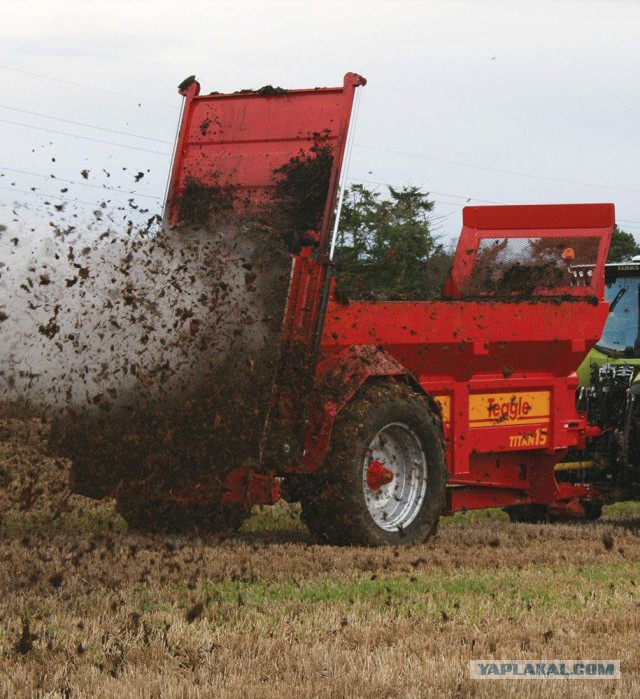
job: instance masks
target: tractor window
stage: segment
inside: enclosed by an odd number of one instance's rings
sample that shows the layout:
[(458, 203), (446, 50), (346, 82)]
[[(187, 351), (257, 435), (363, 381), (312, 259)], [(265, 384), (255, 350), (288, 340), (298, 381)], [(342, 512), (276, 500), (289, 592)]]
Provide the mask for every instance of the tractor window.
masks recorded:
[(605, 296), (607, 301), (611, 304), (610, 311), (602, 336), (598, 344), (599, 349), (609, 352), (621, 352), (628, 356), (640, 356), (639, 320), (640, 290), (640, 277), (619, 277), (606, 284)]

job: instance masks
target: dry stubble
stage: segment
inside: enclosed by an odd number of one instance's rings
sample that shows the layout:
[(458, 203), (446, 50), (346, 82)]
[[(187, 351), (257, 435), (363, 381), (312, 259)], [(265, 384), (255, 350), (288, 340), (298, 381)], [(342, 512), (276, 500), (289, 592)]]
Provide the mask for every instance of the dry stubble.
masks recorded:
[[(467, 516), (443, 523), (436, 539), (424, 545), (394, 549), (333, 548), (312, 545), (293, 507), (257, 514), (237, 537), (223, 542), (197, 538), (129, 534), (109, 502), (97, 503), (67, 494), (60, 483), (66, 469), (41, 454), (42, 429), (30, 422), (26, 432), (4, 422), (0, 463), (4, 473), (0, 549), (0, 694), (10, 696), (197, 696), (320, 697), (523, 696), (638, 696), (640, 687), (637, 647), (640, 576), (640, 520), (627, 516), (606, 516), (600, 524), (526, 525)], [(620, 682), (471, 682), (467, 663), (471, 659), (621, 658), (623, 678)]]

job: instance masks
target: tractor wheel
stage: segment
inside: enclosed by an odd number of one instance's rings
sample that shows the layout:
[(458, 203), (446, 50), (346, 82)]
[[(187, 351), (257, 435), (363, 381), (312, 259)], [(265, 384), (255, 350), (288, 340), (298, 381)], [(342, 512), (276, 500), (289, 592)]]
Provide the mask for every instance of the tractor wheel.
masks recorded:
[(116, 509), (131, 530), (147, 532), (214, 534), (221, 536), (229, 536), (236, 532), (250, 513), (245, 512), (240, 506), (227, 506), (223, 508), (195, 503), (131, 500), (117, 500)]
[(531, 504), (529, 505), (524, 505), (510, 506), (503, 509), (508, 515), (511, 522), (518, 523), (540, 523), (549, 521), (548, 508), (546, 505)]
[(363, 545), (374, 546), (423, 542), (435, 532), (440, 514), (444, 508), (447, 475), (441, 426), (426, 397), (399, 383), (384, 381), (365, 385), (339, 415), (334, 427), (331, 445), (326, 459), (301, 499), (303, 520), (318, 541), (339, 545)]
[(585, 511), (585, 516), (586, 520), (591, 521), (597, 521), (601, 517), (603, 509), (603, 502), (582, 502), (582, 505)]

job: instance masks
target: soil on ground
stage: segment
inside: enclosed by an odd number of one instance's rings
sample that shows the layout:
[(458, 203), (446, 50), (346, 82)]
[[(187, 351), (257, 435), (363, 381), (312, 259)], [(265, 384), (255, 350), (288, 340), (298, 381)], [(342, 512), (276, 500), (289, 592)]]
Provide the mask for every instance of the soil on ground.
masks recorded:
[(519, 697), (628, 697), (640, 692), (640, 666), (636, 650), (640, 620), (637, 605), (640, 576), (640, 511), (637, 507), (610, 509), (599, 523), (512, 524), (493, 511), (443, 519), (437, 536), (426, 544), (384, 549), (314, 545), (294, 506), (258, 509), (237, 535), (224, 541), (208, 536), (145, 536), (129, 532), (109, 499), (99, 502), (71, 494), (65, 486), (69, 462), (46, 456), (47, 426), (38, 420), (1, 420), (0, 425), (0, 587), (0, 694), (10, 696), (247, 696), (269, 697), (326, 696), (416, 697), (433, 696), (513, 697), (513, 682), (480, 682), (469, 679), (468, 660), (621, 659), (622, 680), (522, 682), (517, 686)]

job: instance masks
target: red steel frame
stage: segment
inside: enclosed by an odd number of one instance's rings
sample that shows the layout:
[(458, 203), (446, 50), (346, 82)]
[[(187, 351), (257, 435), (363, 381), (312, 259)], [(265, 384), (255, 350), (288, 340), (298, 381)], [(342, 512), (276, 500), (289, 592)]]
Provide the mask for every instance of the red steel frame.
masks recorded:
[[(425, 393), (435, 397), (442, 404), (449, 474), (449, 508), (453, 510), (532, 503), (555, 505), (578, 497), (590, 500), (595, 491), (556, 483), (553, 469), (571, 447), (581, 447), (587, 432), (586, 416), (575, 411), (576, 376), (574, 370), (599, 338), (609, 309), (603, 298), (603, 275), (614, 219), (613, 205), (581, 205), (466, 208), (463, 213), (464, 225), (456, 253), (449, 288), (454, 288), (466, 274), (466, 261), (481, 237), (597, 237), (600, 241), (592, 287), (568, 287), (562, 300), (539, 297), (532, 302), (450, 300), (433, 302), (351, 302), (346, 308), (333, 300), (328, 309), (323, 333), (321, 370), (353, 352), (354, 347), (366, 347), (398, 365), (394, 374), (409, 373)], [(514, 414), (531, 393), (549, 406), (540, 413), (526, 416), (491, 415), (487, 406), (506, 402)], [(375, 358), (369, 355), (366, 366), (370, 367)]]
[[(367, 81), (350, 72), (341, 88), (290, 91), (284, 95), (243, 94), (199, 96), (198, 82), (182, 91), (186, 98), (169, 188), (169, 219), (175, 221), (174, 203), (188, 177), (207, 183), (213, 176), (248, 192), (244, 202), (260, 201), (269, 195), (274, 168), (313, 145), (312, 133), (325, 132), (334, 145), (334, 164), (322, 227), (316, 237), (318, 245), (293, 256), (293, 268), (282, 341), (314, 348), (314, 338), (320, 337), (313, 394), (300, 398), (310, 412), (301, 459), (297, 463), (261, 464), (260, 473), (235, 472), (228, 480), (228, 500), (242, 501), (246, 505), (275, 502), (279, 496), (278, 477), (290, 473), (313, 473), (325, 459), (335, 418), (365, 381), (381, 376), (409, 382), (432, 398), (434, 409), (441, 409), (449, 470), (448, 511), (534, 503), (580, 512), (579, 500), (590, 500), (596, 494), (588, 487), (556, 483), (553, 469), (571, 447), (582, 447), (588, 430), (585, 415), (575, 411), (576, 368), (600, 336), (609, 308), (603, 297), (603, 271), (615, 219), (612, 204), (496, 207), (468, 207), (463, 212), (463, 228), (447, 289), (451, 297), (447, 301), (338, 303), (332, 293), (324, 314), (322, 291), (330, 281), (327, 253), (340, 172), (355, 88)], [(576, 238), (584, 236), (599, 237), (598, 257), (591, 287), (567, 287), (560, 298), (537, 297), (534, 302), (460, 299), (460, 286), (474, 265), (478, 242), (484, 237), (541, 238), (561, 235)], [(200, 126), (205, 118), (217, 127), (203, 134)]]
[(352, 106), (356, 87), (366, 84), (366, 80), (355, 73), (346, 73), (342, 87), (278, 91), (242, 91), (229, 94), (213, 93), (201, 96), (199, 83), (195, 80), (180, 92), (185, 98), (170, 178), (167, 199), (167, 215), (170, 222), (175, 224), (177, 216), (176, 203), (188, 179), (195, 180), (204, 184), (234, 185), (238, 201), (249, 207), (265, 200), (275, 184), (272, 173), (302, 151), (308, 153), (314, 144), (316, 134), (333, 147), (334, 163), (322, 226), (319, 234), (321, 250), (327, 246)]

